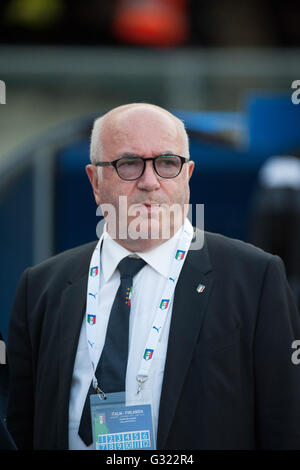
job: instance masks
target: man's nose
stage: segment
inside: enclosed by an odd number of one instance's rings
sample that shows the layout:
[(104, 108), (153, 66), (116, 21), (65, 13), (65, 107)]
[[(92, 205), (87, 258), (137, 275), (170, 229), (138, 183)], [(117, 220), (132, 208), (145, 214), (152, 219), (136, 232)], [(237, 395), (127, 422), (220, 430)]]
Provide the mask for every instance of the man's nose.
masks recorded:
[(149, 191), (157, 189), (160, 187), (159, 177), (155, 171), (153, 164), (153, 161), (146, 161), (145, 169), (143, 174), (138, 180), (137, 186), (140, 189), (148, 190)]

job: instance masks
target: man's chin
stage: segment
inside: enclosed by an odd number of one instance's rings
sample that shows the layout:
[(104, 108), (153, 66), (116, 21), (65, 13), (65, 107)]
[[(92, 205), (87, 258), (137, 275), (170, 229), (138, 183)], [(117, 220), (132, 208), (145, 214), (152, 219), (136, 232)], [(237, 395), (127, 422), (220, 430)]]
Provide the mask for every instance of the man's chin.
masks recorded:
[(134, 240), (128, 238), (127, 240), (120, 240), (119, 243), (120, 244), (127, 249), (132, 252), (143, 252), (148, 251), (160, 245), (166, 241), (165, 239), (157, 238), (158, 239), (148, 238), (141, 238)]
[(133, 225), (128, 225), (128, 239), (133, 241), (144, 240), (157, 240), (162, 237), (162, 233), (161, 226), (158, 219), (151, 218), (146, 218), (143, 220), (140, 219), (138, 226)]

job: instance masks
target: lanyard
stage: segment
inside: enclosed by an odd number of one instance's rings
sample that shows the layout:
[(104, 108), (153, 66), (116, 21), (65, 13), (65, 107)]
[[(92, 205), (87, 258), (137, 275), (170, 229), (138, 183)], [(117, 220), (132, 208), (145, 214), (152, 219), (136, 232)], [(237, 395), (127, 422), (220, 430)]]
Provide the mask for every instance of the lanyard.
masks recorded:
[[(143, 384), (148, 378), (152, 360), (165, 324), (166, 323), (168, 310), (175, 290), (176, 284), (192, 239), (193, 233), (193, 227), (187, 218), (185, 221), (182, 232), (178, 240), (176, 248), (174, 252), (169, 274), (163, 289), (163, 294), (160, 299), (159, 303), (156, 307), (156, 314), (149, 333), (141, 361), (137, 378), (138, 384), (137, 393), (139, 393)], [(95, 357), (97, 353), (96, 348), (98, 305), (99, 287), (99, 282), (101, 266), (100, 254), (103, 235), (94, 250), (90, 263), (87, 289), (86, 316), (86, 329), (88, 349), (93, 370), (93, 386), (97, 392), (104, 393), (99, 389), (97, 379), (95, 375), (96, 368)]]

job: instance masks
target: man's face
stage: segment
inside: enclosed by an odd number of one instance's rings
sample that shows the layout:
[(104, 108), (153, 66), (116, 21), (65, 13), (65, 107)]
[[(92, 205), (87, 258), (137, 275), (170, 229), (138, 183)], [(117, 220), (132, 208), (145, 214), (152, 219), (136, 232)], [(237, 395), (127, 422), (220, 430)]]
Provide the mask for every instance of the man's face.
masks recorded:
[[(151, 241), (151, 235), (159, 233), (159, 238), (166, 238), (162, 232), (163, 222), (168, 223), (171, 237), (181, 225), (186, 214), (182, 212), (184, 205), (189, 203), (189, 181), (194, 165), (192, 161), (184, 164), (180, 174), (176, 178), (168, 179), (160, 177), (154, 170), (152, 161), (148, 161), (143, 174), (139, 179), (132, 181), (122, 180), (112, 166), (102, 167), (102, 177), (99, 181), (96, 167), (92, 165), (87, 165), (87, 170), (94, 192), (96, 203), (101, 205), (110, 203), (115, 207), (117, 218), (117, 235), (119, 227), (119, 220), (126, 224), (127, 228), (133, 227), (138, 229), (143, 239), (133, 240), (129, 238), (121, 244), (134, 251), (139, 251), (150, 248), (158, 243), (156, 239)], [(101, 161), (113, 161), (126, 154), (148, 158), (163, 154), (169, 153), (186, 157), (183, 135), (176, 121), (163, 112), (145, 107), (141, 108), (134, 108), (118, 113), (103, 123), (102, 132), (102, 150)], [(166, 208), (175, 204), (181, 207), (181, 214), (180, 221), (175, 221), (167, 215)], [(127, 204), (127, 209), (132, 208), (125, 214), (119, 203), (119, 196), (126, 196)], [(133, 223), (137, 216), (140, 223), (138, 227)]]

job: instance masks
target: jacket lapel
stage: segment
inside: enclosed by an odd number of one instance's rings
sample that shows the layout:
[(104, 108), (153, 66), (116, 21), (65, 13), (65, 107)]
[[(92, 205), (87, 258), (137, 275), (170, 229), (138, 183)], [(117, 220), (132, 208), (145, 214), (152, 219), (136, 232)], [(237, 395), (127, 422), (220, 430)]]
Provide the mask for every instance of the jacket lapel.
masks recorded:
[(86, 306), (87, 285), (89, 264), (95, 243), (88, 245), (88, 250), (85, 250), (84, 255), (80, 259), (76, 259), (76, 266), (71, 277), (67, 282), (66, 286), (62, 294), (59, 312), (60, 323), (59, 336), (59, 368), (58, 413), (58, 448), (68, 449), (68, 438), (69, 400), (73, 370), (75, 359), (81, 328)]
[[(172, 422), (188, 368), (192, 359), (193, 351), (197, 342), (204, 316), (208, 303), (213, 284), (211, 266), (206, 244), (201, 250), (190, 250), (184, 264), (176, 287), (175, 292), (165, 368), (160, 405), (158, 429), (157, 442), (157, 449), (163, 449), (166, 441)], [(202, 284), (205, 288), (202, 293), (197, 291), (198, 284)]]

